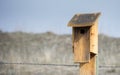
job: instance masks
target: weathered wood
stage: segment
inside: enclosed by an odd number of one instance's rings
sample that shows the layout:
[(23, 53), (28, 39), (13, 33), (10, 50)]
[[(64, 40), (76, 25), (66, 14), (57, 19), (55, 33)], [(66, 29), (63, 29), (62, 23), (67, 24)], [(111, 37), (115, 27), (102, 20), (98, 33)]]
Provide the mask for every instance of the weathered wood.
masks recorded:
[(72, 26), (72, 42), (73, 54), (74, 52), (74, 28)]
[(88, 63), (81, 63), (80, 66), (80, 75), (96, 75), (96, 55), (91, 53), (90, 58), (90, 62)]
[(68, 26), (71, 26), (72, 28), (72, 37), (73, 43), (72, 47), (73, 45), (74, 55), (74, 61), (80, 63), (80, 75), (96, 75), (96, 59), (97, 59), (96, 55), (98, 52), (98, 26), (97, 24), (99, 15), (101, 14), (99, 13), (93, 13), (89, 14), (77, 14), (69, 21)]
[(73, 31), (74, 35), (73, 33), (74, 39), (73, 43), (74, 47), (74, 61), (77, 62), (83, 63), (88, 62), (89, 62), (90, 58), (90, 35), (89, 37), (90, 33), (90, 27), (75, 27), (74, 26)]
[(75, 14), (71, 20), (69, 21), (68, 26), (77, 27), (83, 27), (88, 26), (92, 26), (98, 18), (100, 14), (101, 13), (93, 13), (89, 14)]
[(98, 27), (97, 22), (96, 20), (95, 24), (90, 27), (90, 52), (96, 54), (98, 53)]
[(69, 26), (76, 27), (82, 27), (91, 26), (95, 23), (91, 23), (83, 24), (77, 24), (69, 23)]

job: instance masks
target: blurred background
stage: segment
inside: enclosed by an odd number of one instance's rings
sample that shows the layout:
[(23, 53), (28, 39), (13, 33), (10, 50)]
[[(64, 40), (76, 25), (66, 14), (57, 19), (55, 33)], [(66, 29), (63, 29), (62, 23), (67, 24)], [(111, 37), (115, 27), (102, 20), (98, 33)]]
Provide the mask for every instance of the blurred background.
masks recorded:
[[(119, 64), (120, 56), (120, 33), (119, 35), (120, 29), (119, 21), (120, 19), (119, 0), (111, 1), (110, 2), (106, 1), (99, 1), (93, 0), (95, 1), (83, 0), (68, 0), (70, 1), (61, 0), (55, 1), (57, 0), (0, 0), (0, 75), (57, 75), (72, 75), (74, 74), (79, 75), (79, 66), (64, 66), (62, 65), (66, 64), (71, 65), (78, 65), (73, 63), (72, 41), (71, 35), (72, 29), (69, 27), (67, 27), (67, 24), (72, 17), (77, 13), (92, 13), (101, 12), (101, 15), (99, 19), (99, 53), (98, 58), (99, 64), (98, 62), (99, 68), (99, 75), (119, 75), (120, 73), (120, 62)], [(60, 66), (40, 65), (41, 64), (61, 64), (62, 66)]]

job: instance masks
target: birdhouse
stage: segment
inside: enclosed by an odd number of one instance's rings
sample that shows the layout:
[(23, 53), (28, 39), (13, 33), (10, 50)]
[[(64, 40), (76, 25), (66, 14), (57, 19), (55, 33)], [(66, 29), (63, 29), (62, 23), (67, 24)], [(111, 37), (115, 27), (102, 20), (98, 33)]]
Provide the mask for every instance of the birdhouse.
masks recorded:
[(92, 13), (88, 14), (75, 14), (71, 20), (69, 21), (68, 26), (72, 27), (72, 34), (73, 44), (74, 60), (75, 62), (84, 63), (89, 62), (90, 60), (90, 54), (97, 54), (98, 52), (98, 29), (97, 20), (100, 14), (101, 13)]

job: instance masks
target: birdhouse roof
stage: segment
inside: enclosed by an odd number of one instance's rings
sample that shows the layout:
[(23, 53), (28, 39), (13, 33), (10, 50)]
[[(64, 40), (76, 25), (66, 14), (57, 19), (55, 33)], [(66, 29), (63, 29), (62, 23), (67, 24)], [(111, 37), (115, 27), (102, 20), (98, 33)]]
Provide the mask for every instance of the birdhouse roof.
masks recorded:
[(90, 26), (94, 24), (98, 18), (100, 14), (101, 13), (92, 13), (88, 14), (75, 14), (71, 20), (69, 21), (68, 26), (75, 27), (79, 27)]

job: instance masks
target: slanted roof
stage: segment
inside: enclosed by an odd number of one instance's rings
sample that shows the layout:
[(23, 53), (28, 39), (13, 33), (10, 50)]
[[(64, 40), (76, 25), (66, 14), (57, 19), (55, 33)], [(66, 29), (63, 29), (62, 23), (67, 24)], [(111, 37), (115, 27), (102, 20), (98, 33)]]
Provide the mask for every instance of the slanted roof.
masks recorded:
[(76, 27), (80, 27), (89, 26), (93, 25), (98, 18), (100, 14), (101, 13), (92, 13), (88, 14), (75, 14), (71, 20), (69, 21), (68, 26)]

